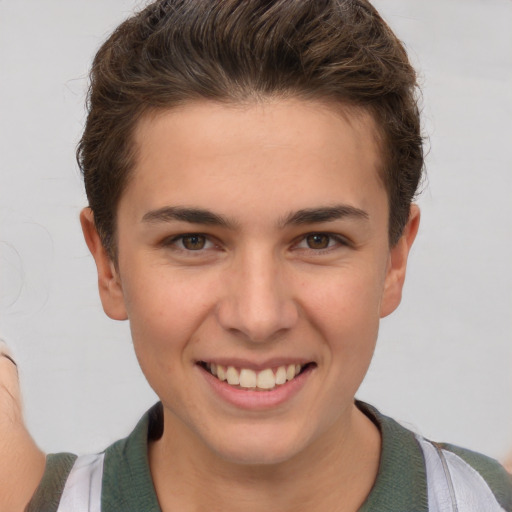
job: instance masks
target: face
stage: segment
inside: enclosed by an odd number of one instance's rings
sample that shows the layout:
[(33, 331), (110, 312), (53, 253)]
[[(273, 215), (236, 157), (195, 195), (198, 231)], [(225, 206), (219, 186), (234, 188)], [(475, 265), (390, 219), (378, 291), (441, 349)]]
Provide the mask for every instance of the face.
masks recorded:
[(245, 105), (223, 105), (202, 101), (142, 119), (134, 136), (138, 152), (134, 173), (118, 206), (118, 265), (114, 268), (100, 245), (87, 212), (81, 215), (86, 238), (99, 266), (101, 296), (106, 312), (115, 319), (129, 318), (135, 350), (144, 374), (164, 404), (165, 422), (181, 426), (197, 443), (225, 459), (241, 463), (272, 463), (290, 459), (346, 427), (354, 410), (353, 399), (369, 365), (374, 350), (380, 318), (395, 309), (399, 303), (408, 251), (414, 237), (417, 216), (413, 216), (401, 241), (391, 249), (388, 244), (388, 200), (378, 174), (380, 158), (371, 117), (340, 110), (339, 106), (296, 100), (270, 101)]

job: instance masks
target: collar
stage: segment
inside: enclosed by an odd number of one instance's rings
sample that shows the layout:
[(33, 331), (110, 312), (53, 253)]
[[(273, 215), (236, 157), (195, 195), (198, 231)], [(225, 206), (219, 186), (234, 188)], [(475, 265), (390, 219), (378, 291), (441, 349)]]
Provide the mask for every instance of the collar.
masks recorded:
[[(401, 426), (394, 420), (383, 415), (376, 409), (366, 403), (357, 401), (356, 406), (375, 423), (381, 432), (382, 438), (382, 450), (377, 478), (370, 493), (358, 512), (428, 512), (426, 475), (422, 453), (413, 433)], [(163, 432), (163, 405), (159, 402), (150, 409), (139, 422), (130, 436), (113, 444), (106, 450), (103, 481), (102, 508), (103, 512), (117, 512), (121, 509), (125, 512), (161, 512), (151, 477), (148, 458), (148, 442), (160, 438)]]

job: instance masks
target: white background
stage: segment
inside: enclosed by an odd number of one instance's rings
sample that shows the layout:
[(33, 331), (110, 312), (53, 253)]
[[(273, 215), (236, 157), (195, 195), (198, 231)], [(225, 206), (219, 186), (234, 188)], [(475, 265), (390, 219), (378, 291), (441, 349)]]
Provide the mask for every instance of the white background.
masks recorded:
[[(358, 396), (431, 438), (454, 442), (500, 458), (512, 447), (512, 30), (512, 2), (508, 0), (380, 0), (375, 3), (403, 41), (419, 69), (424, 91), (424, 117), (431, 148), (427, 163), (429, 180), (420, 199), (423, 215), (419, 238), (413, 251), (403, 305), (392, 317), (383, 321), (377, 352), (368, 376)], [(84, 121), (84, 98), (89, 64), (102, 39), (141, 2), (126, 0), (0, 0), (0, 334), (11, 344), (19, 363), (28, 424), (40, 446), (47, 451), (94, 452), (129, 432), (140, 415), (156, 400), (141, 374), (132, 351), (128, 325), (106, 319), (97, 297), (95, 267), (82, 240), (77, 215), (86, 202), (73, 153)]]

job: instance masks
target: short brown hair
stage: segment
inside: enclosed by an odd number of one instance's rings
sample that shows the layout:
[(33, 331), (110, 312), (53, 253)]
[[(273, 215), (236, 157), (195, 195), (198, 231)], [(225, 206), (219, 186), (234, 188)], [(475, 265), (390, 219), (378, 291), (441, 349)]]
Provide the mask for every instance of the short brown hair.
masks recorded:
[(383, 159), (380, 174), (389, 198), (389, 240), (392, 245), (398, 240), (408, 219), (409, 209), (421, 177), (424, 160), (418, 107), (416, 74), (409, 61), (403, 46), (370, 3), (365, 0), (161, 0), (153, 3), (120, 25), (99, 50), (92, 65), (86, 126), (77, 150), (78, 162), (83, 173), (87, 195), (102, 242), (114, 260), (116, 255), (115, 233), (117, 205), (130, 176), (136, 155), (133, 140), (134, 128), (141, 116), (152, 110), (169, 108), (196, 99), (236, 102), (275, 96), (328, 100), (361, 108), (370, 112), (377, 124)]

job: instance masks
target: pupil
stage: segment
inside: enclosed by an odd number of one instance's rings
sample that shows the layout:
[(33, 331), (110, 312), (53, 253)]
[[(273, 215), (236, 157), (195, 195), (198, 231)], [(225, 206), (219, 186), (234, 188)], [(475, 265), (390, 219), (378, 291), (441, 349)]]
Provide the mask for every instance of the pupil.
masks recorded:
[(307, 238), (307, 243), (310, 248), (317, 249), (323, 249), (328, 247), (329, 243), (329, 236), (324, 234), (312, 234), (314, 235), (309, 235)]
[(183, 244), (187, 249), (192, 250), (199, 250), (203, 248), (205, 244), (205, 240), (203, 236), (197, 235), (188, 235), (183, 238)]

